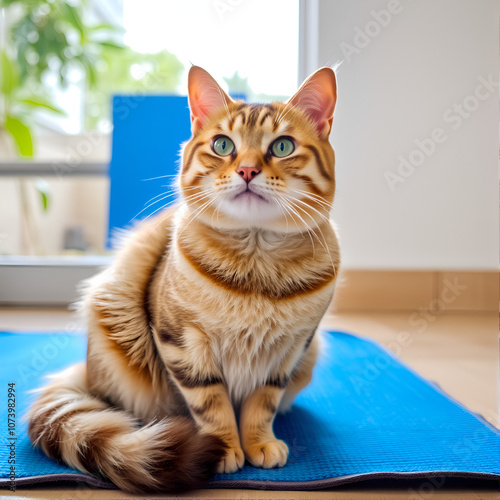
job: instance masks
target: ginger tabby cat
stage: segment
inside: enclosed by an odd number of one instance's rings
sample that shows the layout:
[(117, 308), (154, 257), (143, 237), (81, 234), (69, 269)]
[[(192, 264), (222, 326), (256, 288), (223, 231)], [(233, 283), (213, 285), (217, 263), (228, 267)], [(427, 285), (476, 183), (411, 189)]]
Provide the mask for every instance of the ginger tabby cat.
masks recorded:
[(310, 382), (318, 350), (317, 327), (333, 296), (340, 261), (337, 239), (329, 218), (335, 190), (334, 153), (328, 140), (336, 101), (336, 81), (333, 69), (323, 68), (314, 73), (287, 103), (253, 104), (234, 102), (205, 70), (195, 66), (190, 69), (188, 85), (193, 136), (184, 148), (178, 182), (180, 202), (133, 229), (110, 267), (89, 281), (82, 301), (88, 332), (88, 359), (55, 376), (50, 384), (42, 389), (29, 414), (29, 436), (48, 455), (79, 470), (107, 478), (121, 488), (134, 492), (179, 491), (201, 485), (216, 472), (235, 473), (246, 461), (256, 467), (272, 468), (286, 465), (288, 446), (274, 436), (272, 425), (276, 412), (289, 410), (297, 393)]

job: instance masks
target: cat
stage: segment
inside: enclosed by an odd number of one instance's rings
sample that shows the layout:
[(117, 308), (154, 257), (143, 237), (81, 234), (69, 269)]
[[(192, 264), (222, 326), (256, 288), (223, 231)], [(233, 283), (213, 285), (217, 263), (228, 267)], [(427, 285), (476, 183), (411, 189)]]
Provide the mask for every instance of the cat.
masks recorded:
[(181, 201), (140, 224), (129, 234), (111, 266), (88, 282), (82, 301), (88, 334), (87, 360), (56, 375), (40, 392), (28, 415), (30, 440), (51, 457), (81, 471), (109, 479), (120, 488), (136, 493), (180, 491), (200, 486), (215, 473), (234, 473), (247, 461), (255, 467), (271, 468), (285, 466), (289, 447), (273, 435), (273, 421), (277, 411), (289, 410), (297, 393), (310, 382), (318, 350), (317, 327), (333, 297), (340, 262), (339, 245), (329, 217), (335, 191), (334, 152), (329, 140), (337, 94), (335, 71), (325, 66), (313, 74), (286, 103), (252, 104), (232, 100), (206, 71), (194, 65), (188, 73), (188, 95), (193, 135), (184, 147), (178, 182)]

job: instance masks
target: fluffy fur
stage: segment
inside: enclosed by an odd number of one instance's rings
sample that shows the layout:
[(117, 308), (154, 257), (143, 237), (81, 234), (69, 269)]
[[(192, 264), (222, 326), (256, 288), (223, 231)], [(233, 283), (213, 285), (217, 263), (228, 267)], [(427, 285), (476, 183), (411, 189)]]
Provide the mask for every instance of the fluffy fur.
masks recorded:
[[(333, 296), (339, 264), (338, 244), (329, 216), (335, 189), (333, 151), (328, 141), (336, 98), (335, 74), (327, 67), (312, 75), (287, 103), (252, 105), (232, 101), (203, 69), (193, 66), (188, 79), (193, 136), (184, 148), (179, 183), (181, 202), (145, 222), (131, 233), (111, 267), (91, 280), (83, 297), (89, 342), (87, 362), (59, 374), (41, 392), (29, 415), (31, 440), (49, 455), (78, 469), (108, 478), (121, 488), (134, 492), (177, 491), (198, 486), (215, 472), (234, 472), (243, 465), (245, 458), (254, 466), (268, 468), (285, 466), (288, 453), (287, 445), (274, 437), (272, 426), (276, 411), (289, 409), (296, 394), (310, 381), (318, 349), (316, 329)], [(284, 158), (273, 154), (272, 143), (283, 136), (294, 143), (294, 151)], [(223, 135), (234, 143), (234, 151), (226, 157), (216, 153), (213, 140)]]

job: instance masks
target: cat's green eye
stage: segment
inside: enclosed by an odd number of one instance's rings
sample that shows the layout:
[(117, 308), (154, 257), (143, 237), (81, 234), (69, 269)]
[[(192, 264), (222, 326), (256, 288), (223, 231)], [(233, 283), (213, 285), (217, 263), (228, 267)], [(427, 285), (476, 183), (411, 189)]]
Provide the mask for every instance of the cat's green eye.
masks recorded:
[(231, 139), (226, 136), (218, 136), (213, 143), (213, 151), (217, 154), (221, 156), (227, 156), (233, 153), (235, 148), (234, 144)]
[(271, 151), (274, 156), (279, 157), (284, 157), (288, 156), (292, 154), (295, 148), (294, 142), (290, 139), (285, 137), (281, 137), (274, 141), (271, 147)]

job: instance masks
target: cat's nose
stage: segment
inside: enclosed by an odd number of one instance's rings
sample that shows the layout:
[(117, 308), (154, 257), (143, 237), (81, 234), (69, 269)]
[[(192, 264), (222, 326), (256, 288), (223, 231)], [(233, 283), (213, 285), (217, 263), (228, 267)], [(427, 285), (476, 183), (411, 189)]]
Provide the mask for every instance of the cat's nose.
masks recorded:
[(247, 184), (261, 172), (257, 167), (251, 166), (241, 166), (236, 170), (237, 174), (241, 176), (245, 181)]

